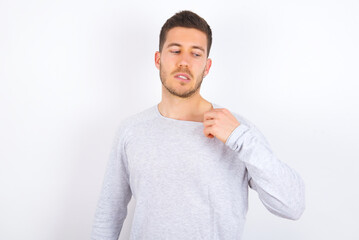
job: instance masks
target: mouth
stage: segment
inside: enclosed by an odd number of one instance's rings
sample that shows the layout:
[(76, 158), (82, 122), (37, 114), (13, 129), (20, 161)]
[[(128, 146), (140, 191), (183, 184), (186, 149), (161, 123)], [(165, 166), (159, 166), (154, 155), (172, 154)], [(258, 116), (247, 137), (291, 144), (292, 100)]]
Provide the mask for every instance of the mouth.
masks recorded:
[(183, 73), (179, 73), (174, 76), (174, 77), (179, 80), (186, 82), (189, 82), (191, 80), (188, 74)]

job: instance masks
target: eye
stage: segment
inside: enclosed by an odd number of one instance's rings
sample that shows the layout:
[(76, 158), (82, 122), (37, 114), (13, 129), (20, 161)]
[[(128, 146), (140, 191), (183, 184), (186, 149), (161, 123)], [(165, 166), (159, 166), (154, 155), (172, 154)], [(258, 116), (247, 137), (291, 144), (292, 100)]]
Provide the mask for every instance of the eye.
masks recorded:
[(171, 51), (171, 53), (179, 53), (179, 51)]
[(202, 55), (195, 53), (193, 54), (197, 57), (200, 57)]

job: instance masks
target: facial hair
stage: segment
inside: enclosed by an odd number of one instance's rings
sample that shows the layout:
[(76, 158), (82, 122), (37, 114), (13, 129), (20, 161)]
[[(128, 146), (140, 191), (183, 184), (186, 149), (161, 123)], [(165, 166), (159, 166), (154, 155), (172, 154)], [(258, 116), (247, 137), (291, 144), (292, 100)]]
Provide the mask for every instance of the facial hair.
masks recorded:
[[(160, 77), (162, 84), (167, 90), (170, 93), (175, 96), (182, 98), (188, 98), (190, 97), (200, 89), (204, 76), (205, 68), (202, 73), (197, 80), (196, 84), (194, 88), (187, 91), (183, 93), (179, 93), (176, 89), (172, 88), (165, 83), (167, 83), (167, 79), (166, 77), (167, 73), (161, 68), (161, 63), (160, 66)], [(181, 71), (180, 69), (175, 72), (186, 72), (189, 74), (191, 74), (187, 71), (185, 70)], [(196, 80), (192, 78), (192, 82), (194, 80)]]

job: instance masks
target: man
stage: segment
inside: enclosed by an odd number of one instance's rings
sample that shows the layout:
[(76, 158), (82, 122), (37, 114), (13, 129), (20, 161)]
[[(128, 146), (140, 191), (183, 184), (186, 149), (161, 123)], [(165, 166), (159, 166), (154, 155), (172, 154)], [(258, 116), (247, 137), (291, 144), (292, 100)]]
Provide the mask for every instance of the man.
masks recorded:
[(298, 173), (276, 158), (264, 136), (253, 124), (241, 116), (206, 100), (200, 96), (200, 87), (203, 79), (209, 72), (212, 60), (208, 58), (212, 40), (211, 30), (206, 21), (193, 12), (182, 11), (169, 18), (161, 29), (159, 51), (155, 53), (155, 65), (159, 70), (162, 83), (162, 102), (128, 118), (119, 125), (108, 164), (93, 226), (92, 239), (117, 240), (127, 213), (127, 206), (132, 196), (136, 199), (136, 205), (129, 239), (172, 240), (182, 239), (227, 240), (241, 239), (248, 206), (248, 186), (255, 190), (266, 208), (272, 213), (281, 217), (296, 220), (301, 216), (304, 210), (304, 183)]

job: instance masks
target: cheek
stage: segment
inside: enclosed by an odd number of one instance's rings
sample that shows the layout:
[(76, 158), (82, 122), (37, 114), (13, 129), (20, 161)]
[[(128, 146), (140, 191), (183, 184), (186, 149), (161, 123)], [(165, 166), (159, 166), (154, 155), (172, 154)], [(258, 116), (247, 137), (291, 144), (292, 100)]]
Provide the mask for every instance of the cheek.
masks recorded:
[(204, 69), (206, 65), (206, 61), (202, 61), (204, 60), (203, 59), (199, 60), (195, 62), (196, 66), (200, 69)]
[(196, 68), (199, 75), (201, 75), (205, 72), (206, 68), (206, 64), (200, 63)]
[(161, 63), (162, 67), (168, 68), (172, 66), (174, 63), (174, 59), (170, 57), (163, 57), (162, 59), (161, 57), (160, 65)]

